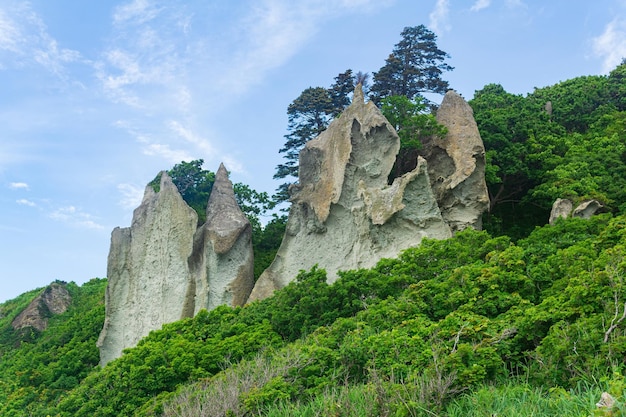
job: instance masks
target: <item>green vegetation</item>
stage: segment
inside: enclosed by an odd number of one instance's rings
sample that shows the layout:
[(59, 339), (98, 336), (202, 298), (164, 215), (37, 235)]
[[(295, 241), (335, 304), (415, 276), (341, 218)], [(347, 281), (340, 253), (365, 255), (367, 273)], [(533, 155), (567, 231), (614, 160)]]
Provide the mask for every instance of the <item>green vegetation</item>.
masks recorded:
[[(622, 64), (607, 76), (580, 77), (534, 91), (526, 96), (512, 95), (496, 84), (486, 85), (470, 102), (487, 150), (487, 180), (492, 206), (484, 220), (486, 231), (467, 230), (446, 241), (424, 240), (421, 246), (404, 251), (397, 259), (383, 259), (372, 269), (341, 271), (339, 280), (329, 285), (322, 267), (300, 272), (296, 280), (269, 298), (241, 308), (221, 307), (163, 327), (102, 369), (98, 365), (96, 341), (103, 324), (105, 279), (95, 279), (81, 286), (65, 284), (73, 299), (68, 312), (50, 317), (46, 331), (14, 330), (10, 323), (42, 290), (34, 290), (0, 305), (0, 416), (319, 416), (585, 416), (626, 416), (626, 105), (624, 81), (626, 64)], [(297, 128), (320, 129), (345, 106), (351, 85), (368, 77), (345, 71), (330, 89), (311, 89), (294, 110), (289, 140), (309, 138)], [(258, 217), (272, 206), (267, 195), (235, 183), (237, 200), (252, 222), (257, 274), (273, 259), (285, 229), (285, 216), (276, 216), (262, 228)], [(417, 95), (380, 94), (382, 109), (396, 127), (407, 151), (417, 149), (419, 136), (443, 133)], [(199, 160), (178, 164), (169, 172), (186, 201), (202, 214), (215, 177)], [(579, 201), (596, 197), (607, 211), (588, 220), (559, 218), (553, 226), (546, 225), (551, 203), (558, 197)], [(610, 393), (617, 403), (611, 411), (596, 408), (602, 391)], [(323, 105), (318, 113), (308, 113), (310, 104)], [(293, 152), (305, 142), (292, 143), (285, 152)], [(406, 37), (424, 36), (428, 33), (409, 31)], [(431, 84), (433, 92), (445, 84)], [(296, 167), (294, 158), (286, 167)]]
[[(263, 228), (260, 218), (275, 206), (266, 192), (258, 192), (241, 183), (234, 183), (233, 190), (239, 207), (249, 220), (252, 227), (252, 239), (255, 256), (254, 270), (256, 278), (267, 268), (274, 258), (283, 236), (286, 222), (286, 216), (273, 216), (272, 220)], [(215, 173), (202, 168), (204, 161), (200, 159), (189, 162), (182, 161), (167, 172), (186, 203), (198, 213), (198, 226), (206, 222), (206, 208), (215, 180)], [(155, 192), (159, 191), (161, 176), (160, 172), (149, 184)]]
[(104, 290), (106, 286), (106, 279), (94, 279), (80, 287), (70, 282), (66, 287), (72, 298), (72, 303), (65, 313), (50, 318), (47, 329), (40, 333), (32, 329), (27, 333), (13, 330), (10, 322), (43, 290), (34, 290), (5, 303), (0, 306), (0, 415), (8, 417), (19, 417), (27, 415), (45, 416), (55, 414), (55, 406), (61, 397), (74, 388), (96, 367), (99, 361), (99, 352), (95, 344), (104, 321)]

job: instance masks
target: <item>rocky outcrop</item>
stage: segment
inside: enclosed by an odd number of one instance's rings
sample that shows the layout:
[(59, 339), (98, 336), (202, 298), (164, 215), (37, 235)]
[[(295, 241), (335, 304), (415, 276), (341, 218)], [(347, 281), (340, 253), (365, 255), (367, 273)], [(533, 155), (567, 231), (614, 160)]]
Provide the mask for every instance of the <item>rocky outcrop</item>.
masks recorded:
[(589, 200), (585, 201), (575, 208), (572, 213), (572, 217), (587, 219), (591, 218), (592, 216), (601, 211), (604, 207), (601, 203), (596, 200)]
[(549, 219), (549, 224), (553, 224), (559, 218), (566, 218), (571, 217), (587, 219), (591, 218), (592, 216), (601, 211), (605, 207), (598, 201), (593, 199), (584, 201), (575, 208), (573, 208), (573, 204), (571, 200), (557, 198), (553, 204)]
[(428, 162), (428, 171), (433, 192), (438, 202), (444, 220), (455, 232), (469, 227), (482, 228), (482, 214), (489, 208), (489, 200), (485, 177), (485, 149), (473, 115), (473, 109), (456, 91), (450, 90), (446, 94), (437, 112), (437, 121), (446, 127), (448, 131), (444, 138), (434, 136), (426, 139), (420, 153)]
[(228, 305), (237, 306), (245, 303), (254, 285), (254, 260), (251, 240), (252, 232), (250, 223), (237, 204), (232, 184), (222, 163), (216, 174), (216, 179), (207, 206), (207, 219), (205, 224), (199, 228), (194, 239), (194, 254), (190, 260), (190, 264), (195, 282), (195, 314), (202, 309), (210, 310), (220, 305)]
[(65, 312), (71, 303), (71, 296), (63, 284), (55, 282), (44, 289), (42, 293), (35, 298), (12, 322), (13, 329), (18, 330), (30, 327), (40, 331), (46, 330), (48, 324), (48, 320), (51, 316), (61, 314)]
[(142, 203), (134, 212), (131, 227), (113, 229), (108, 264), (108, 279), (105, 322), (98, 342), (102, 365), (120, 356), (123, 349), (134, 346), (152, 330), (160, 329), (164, 324), (192, 316), (202, 309), (211, 309), (223, 304), (235, 306), (244, 304), (253, 286), (253, 260), (250, 223), (238, 207), (226, 169), (222, 164), (217, 172), (207, 209), (207, 221), (198, 228), (196, 212), (187, 205), (167, 173), (162, 172), (159, 191), (155, 192), (151, 186), (146, 187)]
[(559, 218), (565, 218), (569, 217), (572, 212), (573, 208), (573, 204), (570, 200), (558, 198), (553, 204), (552, 207), (549, 219), (549, 224), (553, 224)]
[(192, 254), (194, 233), (197, 225), (197, 214), (184, 201), (167, 173), (162, 172), (159, 192), (155, 192), (151, 186), (146, 187), (142, 203), (134, 212), (131, 228), (115, 228), (112, 233), (108, 260), (105, 322), (98, 342), (102, 365), (120, 356), (124, 348), (135, 346), (137, 342), (152, 330), (159, 329), (164, 324), (192, 315), (194, 306), (193, 284), (187, 260)]
[[(397, 256), (404, 249), (418, 245), (424, 237), (440, 239), (451, 237), (451, 227), (445, 222), (432, 189), (427, 160), (420, 157), (415, 169), (388, 183), (388, 179), (400, 148), (400, 141), (394, 129), (372, 102), (365, 103), (360, 86), (355, 91), (352, 104), (317, 138), (307, 143), (300, 155), (299, 183), (291, 188), (291, 205), (285, 236), (274, 261), (258, 280), (250, 297), (250, 301), (265, 298), (294, 279), (300, 270), (308, 270), (316, 264), (327, 271), (329, 282), (336, 280), (338, 270), (372, 267), (380, 258)], [(444, 179), (447, 187), (453, 193), (463, 184), (478, 183), (479, 174), (473, 174), (482, 167), (479, 163), (465, 165), (459, 160), (456, 168), (451, 170)], [(459, 216), (452, 200), (448, 197), (446, 211), (458, 229), (462, 223), (476, 225), (478, 213)], [(484, 197), (473, 198), (461, 190), (455, 195), (456, 201), (477, 210)], [(480, 156), (480, 149), (471, 146), (472, 155)], [(450, 167), (460, 155), (452, 154)], [(459, 154), (466, 148), (456, 144)], [(447, 197), (446, 192), (441, 191), (442, 196)]]

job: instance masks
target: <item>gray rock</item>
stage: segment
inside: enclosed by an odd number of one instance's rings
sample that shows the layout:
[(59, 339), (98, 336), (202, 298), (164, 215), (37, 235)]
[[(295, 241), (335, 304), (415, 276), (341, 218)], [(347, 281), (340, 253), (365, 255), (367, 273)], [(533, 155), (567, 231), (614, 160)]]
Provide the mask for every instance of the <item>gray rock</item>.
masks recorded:
[(573, 208), (573, 202), (567, 199), (563, 199), (557, 198), (553, 204), (552, 207), (549, 220), (549, 224), (553, 224), (559, 218), (567, 218), (571, 215)]
[(604, 207), (599, 201), (595, 200), (589, 200), (585, 201), (575, 208), (572, 213), (572, 217), (587, 219), (591, 218), (594, 215), (604, 208)]
[(71, 303), (71, 296), (63, 284), (56, 282), (45, 288), (41, 294), (36, 297), (24, 310), (15, 317), (11, 324), (15, 330), (31, 327), (39, 331), (44, 331), (47, 327), (49, 317), (64, 313)]
[(210, 310), (220, 305), (240, 306), (245, 303), (254, 285), (254, 260), (251, 240), (252, 232), (250, 223), (237, 204), (232, 184), (222, 163), (216, 174), (216, 179), (207, 206), (207, 221), (196, 233), (194, 240), (194, 255), (189, 259), (195, 282), (195, 314), (202, 309)]
[(604, 207), (598, 200), (588, 200), (583, 202), (573, 209), (573, 204), (571, 200), (558, 198), (554, 202), (550, 213), (549, 224), (553, 224), (559, 218), (566, 218), (571, 217), (588, 219), (603, 209)]
[(358, 85), (351, 105), (317, 138), (307, 143), (300, 155), (299, 183), (291, 188), (291, 206), (285, 236), (274, 261), (259, 278), (248, 301), (265, 298), (294, 279), (300, 270), (308, 270), (316, 264), (327, 271), (329, 283), (335, 281), (339, 270), (373, 267), (382, 257), (396, 257), (400, 251), (419, 244), (424, 237), (443, 239), (451, 236), (451, 230), (443, 220), (430, 186), (426, 160), (420, 158), (414, 170), (398, 178), (390, 186), (387, 181), (400, 147), (400, 141), (395, 131), (373, 103), (365, 103), (360, 85)]
[(251, 228), (249, 221), (239, 208), (225, 167), (220, 165), (207, 206), (207, 222), (197, 229), (197, 214), (185, 202), (166, 172), (161, 173), (160, 191), (156, 193), (151, 187), (147, 186), (141, 205), (135, 210), (131, 227), (113, 229), (108, 264), (108, 279), (105, 321), (98, 343), (102, 365), (120, 356), (123, 349), (132, 347), (152, 330), (160, 329), (162, 325), (192, 316), (203, 309), (210, 310), (224, 304), (235, 306), (245, 303), (254, 285)]
[(425, 139), (420, 153), (428, 162), (428, 170), (434, 195), (435, 195), (444, 220), (448, 223), (454, 232), (470, 227), (477, 229), (482, 228), (482, 214), (489, 209), (489, 198), (485, 178), (485, 149), (473, 115), (473, 110), (459, 94), (450, 89), (446, 94), (437, 112), (437, 121), (447, 127), (448, 133), (444, 138), (432, 137)]
[(194, 287), (187, 261), (193, 250), (193, 237), (197, 224), (197, 214), (184, 201), (167, 173), (163, 172), (161, 176), (160, 191), (156, 194), (151, 187), (147, 187), (141, 204), (134, 212), (131, 228), (117, 228), (113, 230), (108, 261), (105, 322), (98, 341), (102, 366), (120, 356), (123, 349), (134, 346), (152, 330), (160, 329), (163, 324), (179, 320), (194, 313)]

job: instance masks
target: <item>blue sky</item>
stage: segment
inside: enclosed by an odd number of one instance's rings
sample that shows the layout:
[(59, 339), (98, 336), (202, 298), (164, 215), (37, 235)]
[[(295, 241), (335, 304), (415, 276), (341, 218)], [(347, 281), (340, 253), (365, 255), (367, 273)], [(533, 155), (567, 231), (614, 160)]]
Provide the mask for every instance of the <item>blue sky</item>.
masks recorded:
[(438, 35), (438, 46), (451, 55), (450, 64), (456, 68), (445, 77), (467, 100), (488, 83), (501, 83), (508, 92), (521, 94), (581, 75), (606, 74), (626, 57), (626, 1), (622, 0), (275, 0), (109, 0), (87, 1), (65, 0), (0, 0), (0, 249), (0, 302), (58, 279), (82, 283), (93, 277), (105, 277), (111, 229), (130, 226), (133, 209), (139, 204), (145, 184), (159, 172), (183, 160), (205, 159), (205, 168), (215, 171), (223, 161), (235, 182), (243, 182), (260, 191), (273, 192), (278, 183), (272, 179), (287, 128), (286, 106), (308, 86), (329, 86), (337, 74), (346, 70), (370, 72), (379, 70), (406, 26), (426, 25)]

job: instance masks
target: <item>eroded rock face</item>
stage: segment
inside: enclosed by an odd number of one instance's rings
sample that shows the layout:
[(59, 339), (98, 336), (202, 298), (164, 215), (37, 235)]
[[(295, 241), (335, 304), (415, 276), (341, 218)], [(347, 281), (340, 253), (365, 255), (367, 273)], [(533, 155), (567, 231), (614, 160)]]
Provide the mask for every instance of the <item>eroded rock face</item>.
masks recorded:
[(194, 254), (190, 260), (190, 264), (195, 282), (195, 314), (202, 309), (210, 310), (220, 305), (240, 306), (245, 303), (254, 285), (254, 260), (251, 240), (252, 232), (250, 223), (237, 204), (232, 184), (222, 163), (216, 174), (216, 179), (207, 206), (207, 221), (196, 233), (194, 240)]
[(574, 209), (572, 213), (572, 217), (574, 217), (586, 219), (590, 218), (597, 213), (604, 207), (599, 201), (595, 200), (587, 200), (582, 203)]
[(456, 91), (450, 90), (446, 94), (437, 112), (437, 121), (447, 127), (448, 133), (444, 138), (432, 137), (425, 140), (420, 154), (428, 161), (428, 171), (433, 191), (438, 203), (444, 220), (454, 232), (470, 227), (478, 229), (482, 228), (482, 214), (489, 208), (489, 198), (485, 178), (485, 149), (473, 115), (473, 109)]
[(451, 236), (451, 229), (443, 220), (431, 188), (425, 159), (420, 158), (414, 170), (398, 178), (390, 186), (387, 181), (400, 147), (400, 141), (395, 131), (373, 103), (365, 103), (360, 86), (355, 91), (353, 102), (319, 137), (307, 143), (300, 155), (299, 185), (291, 187), (292, 203), (285, 236), (274, 261), (258, 280), (250, 297), (250, 301), (265, 298), (294, 279), (300, 270), (307, 270), (316, 265), (327, 270), (329, 282), (336, 280), (338, 270), (373, 267), (382, 257), (395, 257), (402, 250), (419, 244), (424, 237), (443, 239)]
[(27, 327), (31, 327), (39, 331), (44, 331), (47, 327), (49, 317), (64, 313), (71, 303), (71, 296), (63, 284), (56, 282), (50, 285), (27, 306), (12, 322), (12, 327), (16, 330), (22, 329)]
[(194, 297), (193, 284), (187, 260), (192, 254), (194, 233), (197, 225), (197, 214), (184, 201), (167, 173), (163, 172), (161, 176), (160, 190), (157, 194), (151, 187), (147, 187), (141, 204), (134, 212), (131, 228), (117, 228), (113, 230), (108, 261), (108, 284), (106, 292), (106, 308), (105, 323), (98, 342), (102, 365), (121, 355), (123, 349), (134, 346), (152, 330), (159, 329), (165, 324), (192, 315), (194, 310)]
[(207, 207), (207, 222), (197, 229), (197, 214), (185, 202), (166, 172), (162, 172), (159, 193), (147, 186), (141, 205), (135, 210), (131, 227), (113, 229), (108, 264), (108, 278), (105, 323), (98, 342), (102, 365), (120, 356), (123, 349), (134, 346), (152, 330), (160, 329), (164, 324), (192, 316), (203, 309), (211, 309), (224, 304), (235, 306), (245, 303), (254, 284), (252, 243), (250, 223), (238, 207), (226, 168), (220, 165)]

